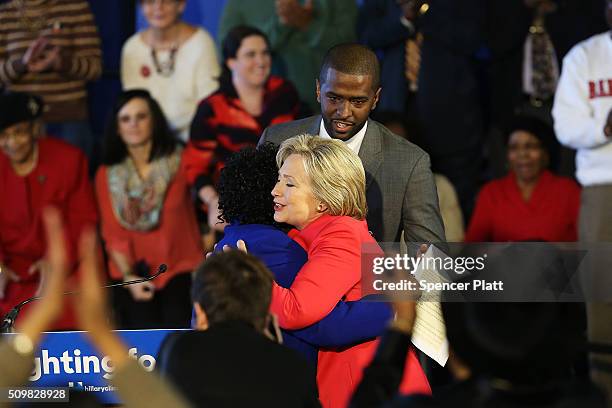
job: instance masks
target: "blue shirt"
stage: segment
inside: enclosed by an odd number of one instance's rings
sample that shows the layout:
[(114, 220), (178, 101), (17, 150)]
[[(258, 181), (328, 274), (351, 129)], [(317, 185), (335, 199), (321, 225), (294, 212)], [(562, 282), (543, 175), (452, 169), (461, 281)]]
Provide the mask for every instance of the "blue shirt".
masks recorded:
[[(309, 361), (316, 365), (318, 348), (341, 348), (365, 341), (381, 335), (384, 331), (387, 323), (392, 315), (391, 309), (387, 303), (361, 300), (352, 302), (341, 302), (322, 320), (308, 327), (298, 330), (283, 330), (284, 344), (306, 356)], [(249, 253), (259, 258), (274, 274), (276, 282), (282, 287), (289, 288), (293, 282), (298, 272), (307, 260), (307, 253), (301, 246), (282, 231), (271, 225), (255, 224), (241, 225), (237, 223), (226, 226), (224, 238), (217, 244), (217, 250), (221, 251), (225, 244), (234, 247), (239, 239), (245, 241)]]

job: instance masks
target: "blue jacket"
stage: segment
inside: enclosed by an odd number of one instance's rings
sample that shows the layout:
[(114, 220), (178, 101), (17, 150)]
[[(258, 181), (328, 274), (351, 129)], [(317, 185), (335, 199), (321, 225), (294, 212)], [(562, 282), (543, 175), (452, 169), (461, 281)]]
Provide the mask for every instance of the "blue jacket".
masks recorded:
[[(387, 303), (367, 301), (341, 302), (322, 320), (308, 327), (298, 330), (283, 330), (284, 344), (306, 356), (309, 361), (316, 365), (318, 348), (340, 348), (380, 336), (384, 331), (389, 320), (392, 316), (391, 309)], [(285, 233), (271, 225), (253, 224), (243, 225), (233, 224), (225, 227), (225, 237), (217, 244), (217, 250), (221, 250), (225, 244), (234, 247), (239, 239), (245, 241), (249, 253), (260, 258), (273, 273), (277, 283), (285, 288), (289, 288), (302, 266), (307, 260), (307, 253), (299, 244), (288, 237)]]

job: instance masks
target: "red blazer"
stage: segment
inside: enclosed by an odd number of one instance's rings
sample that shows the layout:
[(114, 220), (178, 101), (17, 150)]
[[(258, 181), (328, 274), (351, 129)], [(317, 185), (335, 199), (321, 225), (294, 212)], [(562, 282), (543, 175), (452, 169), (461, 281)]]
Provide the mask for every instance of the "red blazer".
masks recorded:
[[(361, 283), (361, 260), (362, 244), (376, 242), (369, 233), (366, 221), (358, 221), (350, 217), (323, 215), (300, 231), (293, 230), (289, 235), (308, 251), (308, 260), (299, 272), (290, 288), (286, 289), (274, 283), (271, 310), (278, 316), (281, 327), (288, 329), (299, 329), (315, 323), (327, 315), (340, 300), (354, 301), (362, 298)], [(361, 380), (363, 370), (373, 357), (377, 344), (377, 339), (340, 350), (319, 350), (317, 378), (320, 399), (324, 408), (342, 408), (346, 407), (355, 388)], [(409, 367), (405, 377), (407, 387), (403, 386), (402, 391), (416, 393), (431, 393), (426, 377), (412, 351), (407, 362)]]
[(489, 182), (484, 186), (479, 194), (474, 212), (466, 234), (465, 242), (490, 242), (527, 241), (570, 242), (577, 240), (577, 225), (580, 203), (580, 188), (573, 180), (563, 177), (559, 177), (548, 171), (543, 171), (528, 202), (523, 199), (513, 172), (500, 179)]
[[(29, 275), (28, 268), (35, 262), (44, 257), (46, 250), (45, 234), (41, 217), (42, 211), (46, 206), (53, 205), (61, 212), (65, 224), (68, 247), (72, 262), (76, 266), (78, 237), (85, 226), (94, 226), (97, 222), (97, 214), (93, 191), (88, 175), (88, 166), (86, 157), (76, 148), (62, 141), (51, 138), (43, 138), (37, 141), (38, 149), (38, 161), (34, 169), (26, 176), (19, 176), (14, 172), (9, 159), (0, 152), (0, 232), (0, 260), (17, 273), (22, 280), (18, 283), (9, 283), (4, 298), (0, 302), (0, 315), (3, 315), (16, 304), (34, 295), (40, 278), (39, 274)], [(74, 327), (71, 315), (65, 313), (62, 319), (53, 329)], [(68, 279), (68, 287), (75, 282), (76, 272)], [(27, 306), (20, 315), (27, 314)]]

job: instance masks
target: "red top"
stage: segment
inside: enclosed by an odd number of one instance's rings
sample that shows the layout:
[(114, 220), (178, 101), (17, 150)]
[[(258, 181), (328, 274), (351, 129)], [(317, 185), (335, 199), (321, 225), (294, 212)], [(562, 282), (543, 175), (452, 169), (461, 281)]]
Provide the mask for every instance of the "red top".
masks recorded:
[(42, 211), (46, 206), (53, 205), (61, 212), (65, 224), (71, 257), (76, 260), (78, 238), (84, 226), (97, 224), (97, 212), (92, 188), (88, 178), (88, 167), (87, 160), (80, 150), (60, 140), (49, 138), (38, 139), (38, 161), (34, 169), (27, 176), (20, 176), (15, 173), (8, 158), (0, 152), (0, 229), (0, 261), (20, 275), (22, 281), (38, 281), (38, 275), (28, 276), (27, 271), (31, 264), (43, 258), (46, 252), (45, 233), (42, 221)]
[(577, 225), (580, 203), (580, 188), (573, 180), (555, 175), (548, 171), (544, 171), (540, 177), (529, 200), (525, 201), (522, 196), (513, 173), (509, 174), (503, 178), (489, 182), (482, 189), (478, 197), (473, 215), (466, 234), (465, 242), (547, 241), (552, 242), (571, 242), (577, 240)]
[[(0, 312), (2, 316), (18, 303), (34, 295), (38, 285), (39, 274), (28, 275), (28, 270), (31, 265), (44, 257), (46, 250), (45, 233), (41, 215), (44, 208), (51, 205), (60, 210), (65, 226), (69, 253), (73, 262), (76, 263), (78, 239), (83, 228), (97, 224), (97, 214), (93, 191), (88, 176), (88, 167), (87, 160), (80, 150), (64, 142), (50, 138), (43, 138), (37, 141), (38, 149), (38, 161), (34, 169), (26, 176), (20, 176), (15, 173), (8, 158), (0, 152), (0, 261), (17, 273), (22, 279), (17, 283), (9, 282), (4, 299), (0, 300)], [(72, 315), (65, 310), (63, 316), (52, 329), (64, 329), (74, 327)], [(69, 280), (66, 289), (72, 289), (73, 279), (77, 274), (73, 274)], [(27, 305), (20, 314), (20, 319), (29, 312)], [(71, 299), (66, 296), (66, 308), (71, 304)]]
[[(292, 230), (289, 235), (308, 251), (308, 260), (299, 272), (290, 288), (286, 289), (274, 283), (273, 289), (271, 311), (278, 316), (281, 327), (288, 329), (299, 329), (314, 323), (326, 316), (340, 300), (352, 301), (361, 299), (361, 262), (362, 244), (371, 244), (376, 242), (369, 233), (366, 221), (359, 221), (347, 216), (337, 216), (323, 215), (300, 231)], [(360, 382), (363, 370), (373, 357), (378, 341), (374, 340), (361, 343), (342, 350), (319, 350), (317, 377), (320, 399), (324, 408), (346, 407), (355, 388)], [(408, 361), (409, 368), (405, 378), (407, 387), (402, 387), (403, 392), (431, 393), (426, 377), (411, 351)]]
[(231, 155), (243, 148), (256, 145), (264, 129), (270, 126), (296, 119), (300, 109), (300, 105), (297, 92), (291, 83), (279, 77), (270, 76), (265, 85), (261, 114), (256, 117), (247, 112), (242, 103), (237, 92), (231, 83), (222, 81), (220, 88), (201, 102), (193, 119), (190, 131), (190, 138), (186, 148), (184, 158), (189, 181), (199, 189), (206, 185), (213, 185), (217, 182), (220, 170)]
[[(168, 281), (178, 273), (183, 272), (191, 272), (204, 258), (201, 240), (184, 168), (182, 164), (168, 187), (160, 215), (160, 222), (157, 228), (145, 232), (127, 229), (120, 225), (113, 211), (108, 185), (107, 170), (105, 166), (101, 166), (96, 175), (95, 186), (101, 218), (101, 231), (108, 250), (114, 250), (121, 253), (127, 257), (130, 264), (143, 259), (150, 265), (152, 275), (161, 263), (167, 264), (168, 270), (153, 281), (156, 288), (163, 288)], [(122, 274), (113, 261), (109, 258), (109, 270), (112, 277), (118, 279), (122, 279)]]

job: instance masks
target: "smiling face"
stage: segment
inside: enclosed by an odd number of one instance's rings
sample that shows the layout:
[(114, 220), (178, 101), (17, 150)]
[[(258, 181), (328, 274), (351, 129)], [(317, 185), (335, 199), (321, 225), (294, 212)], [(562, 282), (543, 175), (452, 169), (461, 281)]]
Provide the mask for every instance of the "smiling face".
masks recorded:
[(517, 178), (521, 181), (527, 182), (536, 180), (547, 165), (548, 160), (548, 156), (537, 137), (529, 132), (521, 130), (517, 130), (511, 134), (508, 143), (508, 161), (510, 170), (514, 172)]
[(274, 221), (289, 224), (300, 230), (322, 215), (326, 207), (317, 200), (312, 190), (309, 177), (305, 170), (303, 159), (299, 155), (293, 154), (287, 157), (279, 171), (279, 178), (272, 192), (274, 199)]
[(24, 164), (33, 158), (34, 154), (35, 141), (33, 133), (33, 123), (26, 121), (18, 123), (7, 128), (0, 132), (0, 148), (10, 161), (12, 163), (17, 165)]
[(128, 101), (119, 111), (117, 115), (118, 127), (118, 132), (121, 138), (128, 148), (133, 147), (140, 147), (152, 143), (152, 137), (153, 123), (151, 111), (146, 100), (141, 98), (136, 97)]
[(234, 79), (242, 83), (252, 87), (262, 87), (270, 75), (271, 65), (271, 57), (269, 48), (264, 38), (256, 34), (243, 38), (234, 58), (228, 58), (227, 65), (231, 72)]
[(143, 14), (148, 23), (151, 28), (163, 30), (169, 28), (178, 21), (185, 8), (185, 2), (178, 0), (141, 0)]
[(367, 121), (370, 113), (375, 107), (379, 99), (380, 89), (373, 89), (373, 78), (369, 75), (351, 75), (329, 68), (326, 74), (325, 80), (322, 84), (317, 80), (316, 87), (317, 99), (320, 103), (324, 124), (329, 135), (333, 138), (344, 140), (348, 140), (360, 131)]

